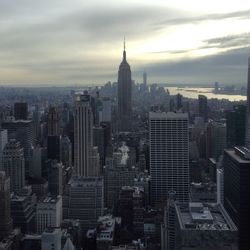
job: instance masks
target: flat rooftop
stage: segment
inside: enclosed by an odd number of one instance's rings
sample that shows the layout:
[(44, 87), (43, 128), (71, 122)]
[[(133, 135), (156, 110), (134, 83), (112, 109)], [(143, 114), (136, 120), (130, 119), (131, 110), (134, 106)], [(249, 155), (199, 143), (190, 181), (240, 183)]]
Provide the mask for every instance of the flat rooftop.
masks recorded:
[(149, 112), (149, 118), (152, 119), (164, 119), (162, 120), (169, 119), (188, 119), (188, 114), (186, 113), (182, 113), (166, 112), (168, 113), (164, 112)]
[(223, 207), (223, 206), (213, 203), (188, 202), (190, 203), (175, 203), (175, 207), (179, 224), (182, 230), (210, 230), (212, 231), (217, 230), (222, 231), (226, 231), (231, 230), (236, 232), (237, 228), (228, 215)]

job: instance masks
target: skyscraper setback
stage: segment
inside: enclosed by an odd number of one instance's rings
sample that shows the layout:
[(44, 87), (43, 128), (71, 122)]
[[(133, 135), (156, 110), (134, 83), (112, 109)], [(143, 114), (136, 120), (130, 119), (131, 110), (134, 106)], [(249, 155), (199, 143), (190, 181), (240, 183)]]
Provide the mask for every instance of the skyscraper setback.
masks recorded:
[(131, 116), (132, 108), (131, 99), (132, 93), (132, 89), (131, 72), (130, 67), (126, 59), (125, 40), (124, 42), (123, 60), (121, 63), (119, 67), (118, 76), (118, 130), (121, 131), (129, 131), (130, 129)]

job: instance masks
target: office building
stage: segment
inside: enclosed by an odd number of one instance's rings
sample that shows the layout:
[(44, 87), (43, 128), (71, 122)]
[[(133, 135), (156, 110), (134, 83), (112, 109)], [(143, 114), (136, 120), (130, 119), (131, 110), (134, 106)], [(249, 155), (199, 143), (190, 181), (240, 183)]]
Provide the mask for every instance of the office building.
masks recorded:
[(129, 64), (128, 64), (126, 59), (125, 40), (124, 42), (123, 60), (121, 63), (119, 67), (118, 76), (118, 130), (121, 131), (130, 131), (131, 127), (132, 107), (131, 99), (132, 97), (132, 89), (131, 72)]
[(93, 144), (93, 113), (91, 105), (91, 96), (85, 92), (84, 95), (77, 95), (75, 103), (74, 126), (74, 156), (75, 174), (78, 176), (95, 176), (97, 175), (90, 166), (90, 157), (92, 152)]
[(2, 156), (3, 150), (8, 141), (8, 133), (6, 129), (1, 129), (0, 127), (0, 172), (2, 168)]
[(34, 198), (35, 197), (30, 194), (26, 195), (12, 195), (11, 198), (11, 216), (13, 220), (13, 226), (20, 229), (23, 234), (28, 233), (34, 232), (35, 230), (35, 210), (33, 202)]
[(15, 139), (11, 139), (6, 145), (3, 151), (2, 160), (2, 167), (6, 174), (6, 175), (10, 177), (10, 180), (11, 192), (19, 193), (25, 184), (25, 168), (24, 155), (24, 151), (22, 147), (21, 146), (20, 142), (16, 141)]
[(55, 107), (51, 107), (49, 108), (48, 117), (47, 125), (48, 127), (48, 136), (59, 136), (61, 134), (60, 131), (60, 118), (59, 113)]
[(36, 145), (36, 146), (32, 148), (32, 155), (30, 165), (30, 176), (39, 178), (42, 177), (42, 173), (43, 175), (45, 161), (47, 157), (47, 152), (46, 148), (39, 146), (41, 145)]
[(62, 233), (60, 228), (48, 228), (42, 233), (41, 242), (41, 250), (62, 250), (61, 241)]
[(49, 192), (54, 196), (62, 195), (63, 191), (63, 165), (55, 160), (51, 161), (50, 161), (48, 169), (48, 182)]
[(216, 180), (217, 192), (217, 203), (224, 204), (224, 173), (223, 169), (219, 169), (219, 167), (216, 171), (216, 178), (217, 182)]
[(227, 131), (226, 135), (227, 139), (227, 146), (228, 148), (232, 148), (236, 146), (239, 146), (244, 145), (245, 141), (245, 137), (246, 119), (246, 106), (242, 105), (235, 105), (232, 110), (226, 112), (226, 125)]
[(115, 241), (116, 232), (116, 224), (119, 224), (120, 222), (120, 218), (113, 217), (112, 215), (106, 215), (98, 218), (98, 222), (96, 240), (96, 249), (99, 250), (109, 250)]
[(224, 155), (224, 206), (230, 216), (236, 225), (239, 230), (239, 249), (243, 250), (248, 249), (250, 244), (249, 231), (248, 229), (250, 221), (249, 208), (250, 210), (250, 197), (248, 191), (246, 191), (250, 189), (250, 149), (243, 147), (236, 147), (233, 149), (229, 149), (225, 150)]
[(178, 93), (176, 96), (176, 109), (179, 110), (183, 107), (183, 99), (182, 101), (183, 97), (182, 95)]
[(5, 172), (1, 171), (0, 172), (0, 240), (7, 236), (11, 231), (13, 226), (12, 222), (10, 206), (10, 178), (6, 176)]
[(7, 129), (8, 133), (8, 139), (15, 139), (20, 142), (24, 150), (25, 166), (25, 172), (28, 176), (29, 172), (29, 164), (32, 154), (32, 147), (34, 138), (33, 135), (33, 122), (29, 120), (9, 120), (2, 123), (2, 127), (3, 129)]
[(14, 104), (14, 114), (15, 120), (27, 120), (28, 118), (28, 104), (25, 102), (18, 102)]
[(104, 189), (105, 207), (110, 208), (114, 208), (118, 199), (120, 190), (123, 186), (133, 186), (134, 184), (134, 179), (136, 178), (136, 174), (137, 172), (135, 168), (131, 168), (124, 166), (112, 166), (108, 165), (106, 166), (105, 166), (103, 171), (104, 177)]
[(198, 103), (199, 115), (201, 118), (202, 116), (205, 122), (206, 122), (208, 118), (208, 112), (207, 97), (203, 95), (199, 95), (198, 98)]
[(72, 145), (70, 140), (68, 136), (63, 136), (61, 140), (61, 161), (62, 163), (66, 168), (71, 167), (72, 167)]
[(168, 248), (168, 250), (183, 250), (192, 248), (196, 250), (219, 249), (238, 249), (237, 241), (238, 237), (238, 232), (237, 228), (234, 223), (229, 216), (222, 205), (218, 205), (209, 203), (180, 203), (176, 202), (175, 207), (175, 248)]
[(62, 220), (62, 197), (60, 196), (46, 196), (46, 197), (40, 200), (37, 204), (36, 213), (37, 233), (42, 233), (46, 228), (53, 227), (60, 227)]
[(179, 201), (188, 201), (189, 185), (189, 146), (188, 123), (188, 113), (181, 113), (149, 112), (149, 124), (150, 162), (151, 188), (151, 200), (153, 204), (167, 200), (169, 191), (176, 191), (176, 199)]
[(47, 137), (47, 157), (48, 159), (60, 161), (61, 155), (60, 156), (61, 146), (61, 136), (53, 135)]
[(103, 215), (103, 210), (104, 204), (103, 199), (104, 199), (103, 188), (103, 177), (72, 177), (67, 186), (65, 192), (63, 196), (63, 219), (79, 219), (83, 230), (85, 233), (87, 230), (95, 227), (98, 217)]
[(102, 109), (100, 122), (111, 122), (112, 116), (112, 106), (111, 99), (107, 97), (106, 97), (102, 99)]

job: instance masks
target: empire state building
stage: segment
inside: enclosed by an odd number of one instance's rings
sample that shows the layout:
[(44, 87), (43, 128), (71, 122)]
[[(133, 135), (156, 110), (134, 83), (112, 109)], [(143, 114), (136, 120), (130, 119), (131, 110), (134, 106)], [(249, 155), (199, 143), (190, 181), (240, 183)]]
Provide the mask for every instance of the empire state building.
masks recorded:
[(124, 43), (123, 59), (119, 67), (118, 76), (118, 130), (121, 131), (125, 132), (126, 131), (130, 131), (131, 127), (131, 114), (132, 110), (131, 103), (132, 90), (131, 73), (130, 66), (127, 61), (126, 59), (125, 40)]

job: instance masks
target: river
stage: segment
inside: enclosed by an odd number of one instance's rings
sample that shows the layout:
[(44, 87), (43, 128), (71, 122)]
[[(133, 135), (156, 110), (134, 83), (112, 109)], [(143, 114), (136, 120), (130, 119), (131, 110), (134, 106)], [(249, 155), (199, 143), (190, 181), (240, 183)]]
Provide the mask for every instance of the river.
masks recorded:
[(199, 87), (201, 88), (191, 87), (165, 87), (165, 90), (169, 89), (168, 90), (170, 94), (171, 95), (175, 95), (179, 93), (185, 97), (194, 99), (198, 99), (198, 95), (202, 95), (206, 96), (209, 99), (227, 99), (230, 101), (242, 101), (246, 100), (246, 96), (238, 95), (219, 94), (216, 94), (211, 91), (215, 90), (212, 88), (207, 88)]

